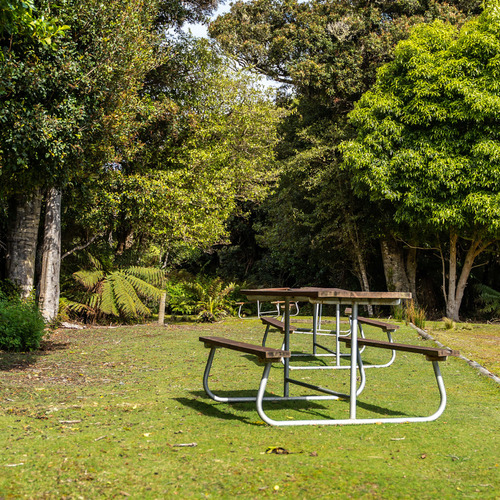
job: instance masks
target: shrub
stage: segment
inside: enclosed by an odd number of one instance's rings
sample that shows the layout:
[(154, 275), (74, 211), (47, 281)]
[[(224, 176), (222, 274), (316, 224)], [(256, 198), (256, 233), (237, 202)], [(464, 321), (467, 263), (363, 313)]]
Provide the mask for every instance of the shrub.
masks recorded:
[(37, 350), (44, 334), (45, 323), (41, 314), (34, 304), (27, 303), (15, 298), (7, 298), (4, 293), (0, 293), (0, 350), (21, 352)]
[(489, 317), (489, 319), (500, 317), (500, 292), (492, 288), (482, 284), (478, 284), (473, 288), (478, 295), (477, 301), (481, 307), (480, 307), (478, 311), (479, 313)]
[(168, 307), (171, 313), (183, 315), (189, 315), (194, 313), (196, 308), (196, 295), (188, 289), (188, 285), (186, 283), (176, 282), (168, 282), (166, 285), (166, 290), (168, 298)]
[(456, 326), (454, 321), (452, 319), (448, 318), (444, 317), (446, 318), (443, 318), (445, 330), (453, 330), (455, 327)]
[(195, 296), (195, 310), (198, 314), (197, 319), (202, 322), (214, 322), (234, 312), (234, 300), (231, 299), (231, 294), (235, 288), (235, 283), (226, 284), (222, 279), (205, 277), (206, 278), (199, 278), (186, 286)]
[(395, 320), (404, 321), (407, 323), (411, 323), (419, 328), (424, 329), (426, 321), (426, 315), (425, 310), (416, 306), (413, 300), (401, 306), (396, 306), (393, 311)]

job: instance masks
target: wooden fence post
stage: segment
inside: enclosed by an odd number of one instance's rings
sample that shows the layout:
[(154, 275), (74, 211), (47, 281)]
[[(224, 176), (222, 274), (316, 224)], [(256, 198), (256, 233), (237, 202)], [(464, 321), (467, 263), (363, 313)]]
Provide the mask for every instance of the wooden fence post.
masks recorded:
[(166, 292), (163, 292), (161, 296), (160, 301), (158, 319), (158, 324), (163, 326), (164, 322), (165, 313), (166, 299)]

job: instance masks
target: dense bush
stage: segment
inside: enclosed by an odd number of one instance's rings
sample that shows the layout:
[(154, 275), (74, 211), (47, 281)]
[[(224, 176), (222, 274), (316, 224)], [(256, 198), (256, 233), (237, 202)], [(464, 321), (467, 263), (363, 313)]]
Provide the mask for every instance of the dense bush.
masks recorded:
[(44, 333), (45, 324), (42, 316), (35, 305), (23, 302), (17, 298), (7, 297), (4, 293), (0, 292), (0, 350), (11, 351), (32, 351), (38, 349)]
[(234, 283), (226, 283), (220, 278), (216, 277), (183, 275), (179, 276), (172, 275), (170, 280), (166, 285), (166, 290), (168, 298), (168, 308), (172, 313), (186, 315), (197, 314), (197, 321), (210, 322), (216, 321), (228, 315), (234, 314), (235, 301), (233, 296), (236, 286)]

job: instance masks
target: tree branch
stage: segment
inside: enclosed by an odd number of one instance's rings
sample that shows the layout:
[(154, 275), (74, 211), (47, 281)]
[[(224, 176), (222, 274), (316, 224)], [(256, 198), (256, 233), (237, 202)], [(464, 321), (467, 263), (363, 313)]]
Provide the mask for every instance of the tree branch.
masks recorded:
[(62, 260), (66, 257), (79, 250), (82, 250), (86, 248), (92, 244), (97, 238), (102, 236), (102, 234), (97, 234), (92, 237), (87, 243), (80, 245), (79, 245), (68, 251), (61, 256), (61, 260)]

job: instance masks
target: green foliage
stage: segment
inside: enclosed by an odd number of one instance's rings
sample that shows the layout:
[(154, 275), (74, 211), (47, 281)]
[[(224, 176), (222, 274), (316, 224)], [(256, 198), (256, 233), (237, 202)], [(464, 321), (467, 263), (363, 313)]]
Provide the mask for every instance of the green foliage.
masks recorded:
[(12, 281), (7, 279), (2, 279), (4, 280), (0, 280), (0, 296), (7, 300), (14, 300), (19, 298), (21, 294), (20, 288)]
[[(443, 234), (449, 241), (449, 250), (442, 250), (444, 294), (447, 315), (457, 321), (466, 283), (475, 259), (500, 237), (500, 95), (498, 64), (500, 57), (500, 11), (492, 1), (480, 16), (459, 28), (440, 21), (416, 27), (408, 40), (400, 42), (395, 50), (394, 61), (380, 68), (375, 86), (361, 98), (349, 116), (358, 137), (341, 145), (345, 167), (351, 175), (355, 192), (361, 197), (369, 196), (374, 205), (382, 207), (386, 214), (391, 214), (400, 231), (419, 231), (418, 239), (425, 245), (439, 244)], [(457, 243), (460, 239), (470, 241), (458, 273)], [(449, 263), (449, 271), (445, 269), (444, 262)]]
[(164, 256), (167, 252), (172, 256), (193, 249), (204, 249), (227, 240), (227, 218), (241, 212), (241, 205), (247, 201), (259, 204), (277, 179), (273, 150), (277, 141), (276, 123), (283, 114), (272, 103), (271, 93), (260, 88), (254, 76), (248, 72), (232, 70), (230, 62), (204, 40), (181, 38), (165, 44), (163, 57), (167, 61), (148, 75), (145, 95), (157, 106), (155, 115), (144, 120), (138, 139), (142, 146), (131, 161), (110, 165), (96, 177), (84, 179), (75, 190), (75, 202), (67, 214), (67, 222), (94, 234), (112, 233), (120, 252), (141, 246), (141, 254), (145, 245), (155, 245)]
[(196, 302), (195, 309), (198, 314), (198, 320), (205, 322), (213, 322), (233, 313), (234, 301), (230, 298), (230, 294), (234, 291), (235, 287), (234, 283), (225, 284), (220, 278), (207, 279), (201, 279), (187, 286), (194, 293)]
[(345, 163), (354, 175), (357, 193), (369, 192), (373, 200), (391, 201), (396, 220), (414, 226), (430, 227), (436, 230), (452, 228), (461, 234), (472, 235), (482, 231), (494, 237), (500, 233), (500, 124), (496, 118), (500, 112), (500, 89), (498, 85), (498, 60), (500, 56), (500, 15), (489, 8), (477, 19), (468, 23), (459, 31), (453, 26), (439, 22), (415, 29), (410, 39), (397, 45), (394, 61), (381, 68), (375, 88), (363, 96), (349, 118), (358, 131), (358, 138), (343, 145)]
[(135, 0), (103, 2), (96, 0), (71, 0), (57, 4), (44, 0), (37, 3), (37, 17), (55, 16), (71, 28), (53, 45), (34, 43), (31, 36), (21, 33), (12, 38), (0, 37), (0, 42), (5, 59), (0, 66), (0, 131), (1, 191), (8, 196), (19, 191), (55, 185), (62, 187), (75, 180), (100, 170), (104, 163), (114, 161), (131, 153), (138, 146), (133, 133), (137, 130), (138, 117), (148, 113), (149, 107), (138, 94), (146, 73), (157, 64), (155, 52), (156, 36), (153, 32), (153, 6)]
[[(36, 12), (35, 3), (33, 0), (0, 0), (0, 35), (21, 35), (30, 37), (45, 45), (50, 45), (54, 37), (59, 36), (70, 28), (66, 25), (58, 25), (58, 20), (50, 16), (41, 15), (40, 17), (35, 16)], [(4, 54), (0, 51), (0, 61), (3, 60)]]
[(220, 278), (181, 276), (172, 275), (166, 285), (166, 289), (168, 297), (168, 307), (172, 313), (177, 314), (186, 315), (197, 314), (197, 320), (204, 322), (212, 322), (234, 313), (234, 301), (232, 295), (236, 288), (234, 283), (227, 284)]
[(24, 302), (16, 298), (8, 297), (2, 292), (0, 292), (0, 350), (21, 352), (37, 350), (44, 335), (45, 322), (41, 314), (33, 303)]
[(500, 317), (500, 292), (492, 288), (482, 284), (478, 284), (474, 287), (478, 295), (477, 301), (481, 306), (478, 312), (485, 315), (490, 319), (496, 318)]
[[(339, 168), (342, 157), (337, 145), (352, 137), (353, 132), (345, 117), (353, 105), (375, 81), (377, 68), (392, 59), (394, 46), (401, 40), (407, 38), (412, 27), (423, 22), (428, 23), (435, 19), (445, 19), (455, 24), (463, 24), (467, 15), (479, 13), (481, 1), (393, 1), (345, 0), (333, 1), (256, 0), (248, 2), (238, 1), (233, 4), (230, 12), (217, 18), (210, 26), (210, 34), (243, 64), (283, 84), (278, 94), (280, 103), (293, 111), (281, 123), (281, 141), (276, 150), (283, 169), (276, 195), (268, 201), (268, 219), (259, 225), (260, 243), (269, 249), (266, 255), (280, 279), (294, 283), (308, 283), (308, 279), (351, 286), (351, 275), (360, 276), (360, 261), (366, 266), (377, 257), (377, 239), (395, 229), (392, 214), (384, 205), (371, 202), (365, 194), (360, 198), (353, 194), (348, 173)], [(319, 269), (317, 276), (311, 277), (311, 269)], [(405, 234), (405, 241), (412, 239)]]
[(189, 290), (186, 283), (168, 281), (165, 288), (166, 288), (168, 300), (168, 307), (173, 314), (190, 315), (195, 312), (196, 298), (195, 294)]
[(66, 305), (67, 310), (92, 321), (113, 317), (128, 320), (150, 315), (151, 311), (144, 302), (144, 298), (159, 301), (163, 290), (158, 287), (163, 285), (164, 275), (163, 271), (155, 268), (132, 267), (108, 272), (100, 268), (90, 270), (82, 270), (74, 273), (73, 277), (84, 289), (83, 293), (74, 292), (73, 300), (67, 300)]

